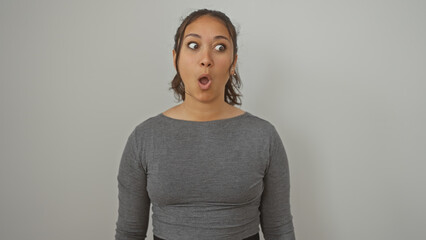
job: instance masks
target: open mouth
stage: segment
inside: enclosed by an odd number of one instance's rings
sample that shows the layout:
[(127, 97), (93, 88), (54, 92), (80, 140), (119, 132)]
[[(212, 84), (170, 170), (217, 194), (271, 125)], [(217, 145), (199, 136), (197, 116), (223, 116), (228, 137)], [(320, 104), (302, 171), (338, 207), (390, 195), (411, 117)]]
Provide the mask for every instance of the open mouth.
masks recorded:
[(209, 89), (212, 82), (209, 76), (208, 75), (206, 76), (202, 76), (198, 79), (199, 83), (199, 87), (203, 90), (205, 90)]
[(203, 77), (199, 79), (199, 82), (203, 85), (207, 85), (208, 84), (210, 80), (206, 77)]

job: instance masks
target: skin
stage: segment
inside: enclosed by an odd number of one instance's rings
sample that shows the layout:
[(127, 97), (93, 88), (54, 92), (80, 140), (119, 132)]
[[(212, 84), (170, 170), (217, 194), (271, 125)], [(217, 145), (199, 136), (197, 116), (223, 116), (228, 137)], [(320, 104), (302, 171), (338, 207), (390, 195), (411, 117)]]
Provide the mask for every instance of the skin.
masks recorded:
[[(234, 71), (238, 56), (233, 56), (233, 43), (226, 27), (220, 19), (205, 15), (200, 17), (190, 24), (186, 28), (178, 61), (179, 72), (185, 87), (185, 98), (184, 102), (164, 112), (163, 114), (170, 117), (186, 120), (197, 121), (206, 121), (229, 118), (242, 114), (244, 111), (229, 104), (224, 101), (225, 87), (227, 81), (229, 77)], [(198, 78), (203, 74), (210, 74), (212, 81), (209, 89), (205, 90), (200, 88)], [(173, 61), (176, 70), (176, 53), (173, 49)], [(235, 60), (230, 71), (229, 70), (234, 58)]]

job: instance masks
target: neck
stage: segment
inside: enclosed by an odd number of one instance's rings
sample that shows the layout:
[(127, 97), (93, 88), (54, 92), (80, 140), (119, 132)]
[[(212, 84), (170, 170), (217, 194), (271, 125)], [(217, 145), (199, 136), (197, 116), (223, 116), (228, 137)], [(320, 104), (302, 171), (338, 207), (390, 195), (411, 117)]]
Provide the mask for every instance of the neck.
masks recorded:
[(184, 102), (180, 104), (181, 109), (186, 118), (196, 121), (208, 121), (222, 118), (231, 111), (233, 107), (224, 101), (224, 96), (220, 99), (215, 99), (214, 101), (204, 102), (196, 100), (192, 97), (186, 94)]

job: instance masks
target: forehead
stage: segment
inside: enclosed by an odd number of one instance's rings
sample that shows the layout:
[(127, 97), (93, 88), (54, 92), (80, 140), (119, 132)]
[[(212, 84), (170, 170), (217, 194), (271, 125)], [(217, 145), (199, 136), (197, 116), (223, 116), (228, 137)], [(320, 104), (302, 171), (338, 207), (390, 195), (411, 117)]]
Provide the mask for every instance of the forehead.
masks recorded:
[(207, 38), (212, 37), (219, 35), (225, 36), (229, 38), (230, 40), (230, 36), (227, 28), (223, 22), (223, 21), (215, 17), (209, 16), (210, 15), (205, 15), (198, 18), (191, 23), (187, 26), (184, 33), (184, 38), (187, 34), (191, 33), (195, 33), (201, 36), (202, 38), (205, 37)]

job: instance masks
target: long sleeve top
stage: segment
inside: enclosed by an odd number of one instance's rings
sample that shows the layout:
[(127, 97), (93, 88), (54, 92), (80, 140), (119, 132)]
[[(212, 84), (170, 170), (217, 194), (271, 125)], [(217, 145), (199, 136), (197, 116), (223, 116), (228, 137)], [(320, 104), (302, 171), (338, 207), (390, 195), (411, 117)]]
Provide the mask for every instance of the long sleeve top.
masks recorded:
[(234, 240), (243, 239), (259, 232), (260, 224), (265, 240), (294, 240), (295, 236), (290, 205), (290, 194), (289, 168), (286, 153), (279, 134), (271, 123), (246, 111), (241, 115), (231, 118), (208, 121), (190, 121), (171, 118), (161, 113), (137, 125), (128, 138), (121, 160), (117, 177), (119, 194), (118, 219), (116, 223), (116, 240), (134, 240), (145, 239), (149, 222), (150, 207), (152, 203), (152, 222), (154, 235), (167, 240)]

